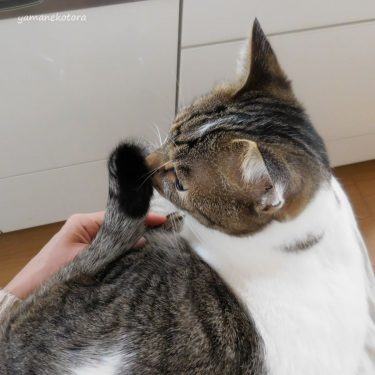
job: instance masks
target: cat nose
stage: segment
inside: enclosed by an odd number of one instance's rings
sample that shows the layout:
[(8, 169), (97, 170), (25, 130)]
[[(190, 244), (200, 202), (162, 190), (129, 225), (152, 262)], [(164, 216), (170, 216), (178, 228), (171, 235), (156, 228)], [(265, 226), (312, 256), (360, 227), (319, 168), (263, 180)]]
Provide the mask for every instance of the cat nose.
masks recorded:
[(174, 171), (174, 163), (170, 161), (166, 163), (165, 163), (163, 167), (164, 167), (164, 172), (167, 172), (165, 173), (172, 171)]
[(161, 156), (158, 152), (153, 152), (146, 157), (146, 165), (150, 171), (152, 171), (159, 168), (160, 167), (162, 163)]

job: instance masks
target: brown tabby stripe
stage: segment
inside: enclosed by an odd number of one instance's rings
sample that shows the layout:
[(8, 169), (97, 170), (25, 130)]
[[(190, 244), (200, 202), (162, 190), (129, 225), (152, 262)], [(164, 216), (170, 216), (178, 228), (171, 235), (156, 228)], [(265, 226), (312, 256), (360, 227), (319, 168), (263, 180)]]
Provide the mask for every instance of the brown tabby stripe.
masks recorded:
[[(322, 141), (314, 129), (310, 125), (307, 117), (299, 107), (283, 103), (276, 99), (265, 97), (256, 93), (251, 93), (246, 95), (244, 100), (236, 102), (227, 107), (220, 106), (213, 110), (205, 112), (198, 112), (193, 113), (185, 120), (174, 127), (171, 133), (171, 139), (175, 145), (179, 146), (186, 145), (193, 148), (197, 142), (202, 142), (213, 133), (221, 132), (239, 132), (243, 135), (246, 135), (256, 141), (259, 139), (264, 143), (274, 143), (279, 144), (284, 142), (290, 145), (297, 147), (307, 153), (316, 158), (325, 166), (329, 165)], [(208, 123), (213, 123), (218, 121), (219, 124), (210, 128), (201, 137), (199, 134), (200, 127)], [(220, 123), (220, 119), (228, 119), (228, 123)]]

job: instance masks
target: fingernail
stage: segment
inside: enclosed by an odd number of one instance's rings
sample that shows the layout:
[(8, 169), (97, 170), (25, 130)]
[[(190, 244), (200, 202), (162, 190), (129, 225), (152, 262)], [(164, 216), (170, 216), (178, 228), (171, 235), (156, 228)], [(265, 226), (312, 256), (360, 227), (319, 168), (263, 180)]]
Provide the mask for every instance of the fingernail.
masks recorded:
[(158, 213), (153, 212), (151, 213), (150, 214), (150, 215), (152, 218), (163, 219), (165, 220), (166, 219), (166, 215), (165, 215)]

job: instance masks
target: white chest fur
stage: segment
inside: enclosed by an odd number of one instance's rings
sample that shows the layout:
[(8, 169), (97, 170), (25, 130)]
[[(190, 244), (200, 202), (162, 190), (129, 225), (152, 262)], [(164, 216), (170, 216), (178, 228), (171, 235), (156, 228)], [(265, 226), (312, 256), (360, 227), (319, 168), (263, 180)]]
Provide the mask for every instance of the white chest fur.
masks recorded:
[[(184, 233), (198, 254), (218, 272), (247, 307), (264, 341), (267, 366), (271, 375), (356, 375), (364, 352), (365, 339), (370, 319), (366, 291), (367, 277), (357, 229), (350, 206), (344, 193), (336, 181), (332, 179), (331, 184), (320, 189), (311, 203), (298, 217), (287, 223), (273, 223), (256, 235), (243, 238), (232, 237), (206, 228), (192, 218), (187, 218)], [(310, 248), (297, 251), (288, 251), (284, 248), (313, 235), (320, 240)]]
[(122, 370), (124, 367), (123, 363), (127, 357), (125, 355), (121, 355), (118, 350), (114, 349), (112, 352), (106, 353), (101, 354), (101, 350), (97, 348), (97, 354), (95, 359), (87, 360), (87, 363), (81, 366), (77, 367), (74, 366), (69, 372), (73, 375), (114, 375), (118, 374), (118, 369), (122, 363)]

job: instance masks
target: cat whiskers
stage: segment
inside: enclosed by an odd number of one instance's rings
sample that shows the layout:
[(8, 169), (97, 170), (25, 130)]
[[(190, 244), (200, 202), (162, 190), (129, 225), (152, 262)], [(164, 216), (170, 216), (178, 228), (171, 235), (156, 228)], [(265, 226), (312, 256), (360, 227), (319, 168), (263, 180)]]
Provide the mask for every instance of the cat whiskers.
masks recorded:
[(166, 140), (168, 136), (168, 134), (165, 138), (163, 142), (162, 140), (161, 133), (159, 127), (158, 128), (157, 124), (153, 123), (153, 126), (156, 131), (156, 136), (157, 134), (160, 145), (158, 146), (162, 147)]
[[(163, 141), (162, 138), (160, 130), (157, 124), (155, 123), (151, 124), (153, 125), (154, 129), (156, 132), (157, 138), (158, 136), (159, 145), (158, 147), (154, 146), (156, 145), (150, 142), (154, 147), (154, 149), (161, 148), (167, 142), (169, 134), (167, 133)], [(170, 139), (169, 137), (169, 141), (172, 142), (175, 147), (177, 147), (177, 146), (171, 137)]]
[(198, 232), (194, 229), (193, 228), (193, 227), (186, 219), (185, 223), (194, 236), (195, 236), (202, 245), (203, 243), (204, 245), (205, 241)]
[(170, 140), (177, 149), (177, 146), (173, 139), (171, 137)]
[(146, 181), (150, 178), (162, 168), (166, 165), (172, 161), (166, 161), (168, 162), (164, 163), (156, 168), (148, 172), (146, 175), (142, 176), (142, 178), (145, 177), (145, 179), (143, 180), (138, 188), (138, 189), (142, 187)]
[[(172, 223), (172, 229), (177, 228), (177, 222), (176, 218), (172, 215), (170, 218)], [(175, 238), (175, 244), (177, 247), (177, 249), (181, 251), (178, 246), (178, 242), (177, 235), (175, 230), (173, 230), (174, 240)]]
[(178, 222), (176, 225), (177, 218), (172, 215), (170, 218), (172, 225), (173, 236), (174, 237), (170, 236), (170, 242), (174, 249), (174, 251), (178, 251), (180, 254), (186, 265), (187, 265), (186, 258), (185, 260), (183, 254), (180, 244), (181, 246), (181, 242), (179, 240), (179, 232), (178, 234), (176, 230), (173, 230), (175, 227), (176, 229), (179, 224)]

